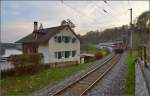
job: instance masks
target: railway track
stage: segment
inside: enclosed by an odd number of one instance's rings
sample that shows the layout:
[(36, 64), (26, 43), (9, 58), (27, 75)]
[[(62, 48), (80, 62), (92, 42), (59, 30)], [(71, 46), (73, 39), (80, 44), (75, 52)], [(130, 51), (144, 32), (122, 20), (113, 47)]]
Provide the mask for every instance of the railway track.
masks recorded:
[(51, 96), (82, 96), (86, 95), (87, 92), (101, 79), (107, 74), (110, 70), (119, 60), (121, 56), (122, 55), (118, 55), (118, 54), (114, 56), (107, 60), (101, 65), (94, 69), (90, 71), (86, 74), (74, 82), (60, 90)]

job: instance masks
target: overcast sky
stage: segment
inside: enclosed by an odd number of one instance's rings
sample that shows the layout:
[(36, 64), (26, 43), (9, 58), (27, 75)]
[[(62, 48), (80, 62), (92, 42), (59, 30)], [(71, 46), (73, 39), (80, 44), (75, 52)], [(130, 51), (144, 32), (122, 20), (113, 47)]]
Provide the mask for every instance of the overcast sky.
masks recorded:
[(2, 42), (14, 42), (19, 39), (25, 36), (33, 31), (33, 22), (35, 21), (39, 21), (37, 22), (42, 23), (44, 28), (50, 27), (59, 26), (61, 21), (64, 19), (71, 19), (74, 24), (76, 25), (75, 32), (82, 35), (89, 31), (94, 30), (103, 30), (107, 28), (115, 27), (120, 26), (125, 24), (129, 24), (130, 18), (129, 11), (128, 9), (132, 7), (133, 9), (133, 19), (137, 18), (142, 12), (149, 10), (149, 1), (130, 1), (126, 0), (128, 1), (109, 1), (106, 3), (103, 1), (51, 1), (1, 1), (1, 32)]

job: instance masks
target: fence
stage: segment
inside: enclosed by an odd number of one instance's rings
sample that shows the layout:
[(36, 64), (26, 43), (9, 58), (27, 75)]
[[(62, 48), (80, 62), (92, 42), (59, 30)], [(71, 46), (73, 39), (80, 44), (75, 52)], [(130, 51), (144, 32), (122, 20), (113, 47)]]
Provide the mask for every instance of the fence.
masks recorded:
[(142, 45), (140, 46), (139, 47), (139, 55), (141, 58), (141, 60), (143, 60), (146, 67), (147, 67), (147, 63), (149, 62), (150, 64), (150, 46), (148, 45)]

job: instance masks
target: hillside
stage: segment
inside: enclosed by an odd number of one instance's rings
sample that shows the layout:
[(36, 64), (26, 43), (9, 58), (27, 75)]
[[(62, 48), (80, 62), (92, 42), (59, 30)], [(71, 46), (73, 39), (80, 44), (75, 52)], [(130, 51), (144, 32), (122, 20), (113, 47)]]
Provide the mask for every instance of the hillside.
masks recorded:
[(82, 36), (80, 36), (81, 39), (83, 43), (88, 43), (97, 44), (101, 42), (113, 41), (119, 38), (122, 38), (123, 34), (126, 32), (127, 28), (127, 26), (121, 26), (123, 27), (118, 27), (107, 29), (103, 31), (97, 31), (99, 30), (87, 32), (88, 33)]
[(125, 26), (110, 28), (103, 31), (97, 31), (99, 30), (87, 32), (86, 34), (81, 36), (82, 35), (79, 35), (81, 39), (82, 43), (81, 41), (81, 51), (86, 51), (88, 48), (88, 44), (99, 44), (101, 42), (115, 41), (117, 39), (121, 39), (125, 33), (126, 31), (127, 33), (127, 30), (128, 26), (123, 25)]

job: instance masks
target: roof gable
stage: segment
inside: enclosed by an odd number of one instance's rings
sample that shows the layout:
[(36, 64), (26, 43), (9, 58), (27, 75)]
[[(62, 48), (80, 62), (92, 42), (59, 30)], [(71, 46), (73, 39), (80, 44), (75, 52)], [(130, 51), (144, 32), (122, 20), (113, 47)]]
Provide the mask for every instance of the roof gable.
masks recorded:
[(73, 30), (69, 27), (71, 26), (66, 25), (64, 26), (60, 26), (49, 28), (47, 28), (38, 30), (37, 29), (38, 33), (43, 32), (44, 34), (45, 35), (41, 35), (39, 38), (35, 38), (34, 33), (35, 33), (37, 32), (32, 32), (32, 33), (17, 41), (15, 42), (18, 43), (42, 43), (46, 42), (52, 37), (58, 33), (62, 31), (60, 30), (62, 30), (67, 27), (68, 27), (75, 36), (80, 40)]

